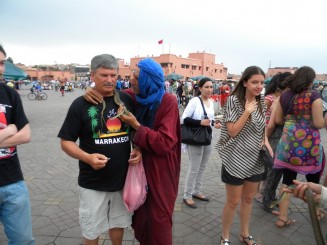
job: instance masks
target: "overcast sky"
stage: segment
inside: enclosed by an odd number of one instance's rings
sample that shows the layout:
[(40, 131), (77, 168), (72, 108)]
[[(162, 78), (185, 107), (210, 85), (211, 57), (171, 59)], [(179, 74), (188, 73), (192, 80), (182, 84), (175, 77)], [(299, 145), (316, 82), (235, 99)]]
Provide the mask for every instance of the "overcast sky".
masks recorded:
[[(205, 51), (216, 55), (216, 63), (224, 63), (230, 73), (240, 74), (247, 66), (258, 65), (266, 71), (269, 67), (292, 66), (298, 67), (305, 65), (311, 66), (318, 73), (327, 73), (327, 0), (304, 1), (272, 0), (163, 0), (56, 0), (49, 1), (41, 0), (0, 0), (0, 43), (5, 47), (8, 57), (12, 57), (15, 63), (23, 63), (27, 65), (63, 63), (70, 63), (89, 64), (92, 57), (98, 54), (109, 53), (128, 62), (132, 56), (157, 56), (164, 52), (179, 55), (186, 58), (189, 52)], [(157, 43), (163, 38), (163, 46)]]

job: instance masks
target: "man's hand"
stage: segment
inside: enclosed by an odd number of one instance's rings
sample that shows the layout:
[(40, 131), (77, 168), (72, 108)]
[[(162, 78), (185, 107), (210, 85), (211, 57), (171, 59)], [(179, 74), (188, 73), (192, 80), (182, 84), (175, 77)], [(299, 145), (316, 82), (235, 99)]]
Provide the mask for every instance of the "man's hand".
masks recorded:
[(296, 180), (293, 180), (293, 182), (296, 186), (297, 187), (293, 190), (286, 188), (285, 188), (282, 190), (289, 193), (293, 193), (293, 196), (297, 197), (305, 201), (307, 201), (306, 199), (305, 192), (307, 189), (311, 189), (314, 194), (314, 199), (316, 203), (320, 203), (321, 195), (321, 191), (322, 187), (320, 184), (316, 184), (311, 182), (300, 182)]
[(89, 154), (88, 159), (87, 157), (87, 162), (92, 168), (96, 170), (100, 170), (100, 169), (104, 168), (110, 159), (111, 158), (108, 158), (104, 155), (96, 153), (92, 153), (94, 154)]
[(140, 126), (140, 124), (135, 117), (130, 111), (128, 114), (128, 115), (124, 113), (125, 114), (120, 115), (119, 117), (122, 121), (126, 123), (137, 131)]
[(11, 135), (9, 136), (16, 134), (18, 132), (17, 128), (15, 124), (10, 124), (4, 129), (9, 132), (7, 133)]
[(88, 87), (85, 92), (84, 97), (85, 100), (93, 104), (97, 104), (102, 103), (103, 97), (103, 96), (99, 94), (96, 90), (90, 87)]
[(129, 164), (135, 165), (139, 164), (142, 158), (141, 150), (137, 147), (135, 147), (130, 154), (130, 159), (128, 160)]

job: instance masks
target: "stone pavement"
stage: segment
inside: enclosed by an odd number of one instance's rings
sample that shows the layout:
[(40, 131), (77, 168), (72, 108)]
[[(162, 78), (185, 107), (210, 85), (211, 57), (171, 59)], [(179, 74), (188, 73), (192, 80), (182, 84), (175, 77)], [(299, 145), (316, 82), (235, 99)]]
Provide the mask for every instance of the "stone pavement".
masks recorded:
[[(28, 90), (21, 90), (20, 94), (32, 129), (32, 142), (18, 147), (18, 151), (26, 181), (30, 191), (33, 222), (33, 231), (37, 245), (78, 245), (82, 242), (78, 218), (78, 192), (77, 179), (78, 167), (77, 160), (71, 158), (61, 151), (57, 134), (66, 114), (67, 110), (73, 100), (83, 92), (79, 89), (62, 97), (59, 92), (51, 91), (45, 91), (48, 95), (48, 101), (28, 101), (27, 96)], [(188, 154), (182, 154), (182, 169), (180, 177), (179, 194), (175, 205), (173, 235), (174, 245), (192, 245), (199, 244), (208, 245), (219, 244), (222, 227), (221, 222), (222, 209), (226, 198), (224, 185), (220, 180), (221, 161), (216, 150), (213, 149), (210, 161), (206, 169), (203, 192), (212, 200), (207, 203), (197, 201), (198, 209), (191, 209), (182, 204), (182, 196), (184, 181), (188, 165)], [(269, 245), (313, 245), (315, 242), (306, 205), (300, 200), (293, 200), (290, 209), (290, 217), (296, 219), (296, 224), (283, 229), (277, 228), (274, 224), (277, 218), (265, 212), (258, 203), (254, 202), (253, 212), (251, 222), (251, 233), (260, 244)], [(230, 239), (232, 244), (239, 244), (238, 238), (239, 230), (239, 218), (236, 214)], [(132, 229), (126, 229), (123, 245), (136, 245), (140, 244), (134, 239)], [(111, 244), (107, 234), (102, 234), (99, 244), (104, 245)], [(8, 244), (1, 226), (0, 231), (0, 245)], [(327, 228), (326, 221), (321, 222), (323, 235), (326, 236)], [(323, 142), (326, 148), (326, 130), (321, 130)], [(219, 130), (215, 130), (213, 143), (219, 138)]]

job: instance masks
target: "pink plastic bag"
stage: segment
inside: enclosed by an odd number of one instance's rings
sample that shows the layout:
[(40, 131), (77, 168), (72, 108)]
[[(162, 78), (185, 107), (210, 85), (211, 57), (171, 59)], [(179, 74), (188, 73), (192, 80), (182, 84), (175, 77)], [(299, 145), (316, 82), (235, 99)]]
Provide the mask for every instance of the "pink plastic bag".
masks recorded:
[(144, 170), (143, 164), (142, 160), (139, 164), (135, 165), (129, 165), (127, 174), (124, 187), (123, 190), (123, 198), (125, 205), (129, 212), (132, 212), (136, 210), (145, 202), (147, 194), (147, 188), (148, 190), (146, 176)]

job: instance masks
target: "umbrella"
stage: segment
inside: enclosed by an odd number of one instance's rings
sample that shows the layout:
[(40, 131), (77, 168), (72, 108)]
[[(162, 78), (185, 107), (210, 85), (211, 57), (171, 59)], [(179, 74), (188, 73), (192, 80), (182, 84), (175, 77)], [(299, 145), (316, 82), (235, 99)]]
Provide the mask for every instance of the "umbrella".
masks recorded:
[(206, 77), (212, 80), (214, 79), (211, 78), (206, 76), (200, 75), (199, 76), (191, 77), (192, 80), (197, 81), (195, 80), (200, 80)]
[(5, 71), (3, 75), (4, 78), (7, 79), (12, 80), (16, 80), (23, 79), (27, 77), (27, 74), (21, 69), (12, 63), (8, 61), (5, 61)]
[(165, 77), (165, 80), (178, 80), (183, 78), (183, 76), (179, 74), (175, 73), (172, 73), (168, 75)]
[(267, 85), (269, 84), (272, 78), (273, 77), (268, 77), (270, 78), (265, 79), (264, 84)]

